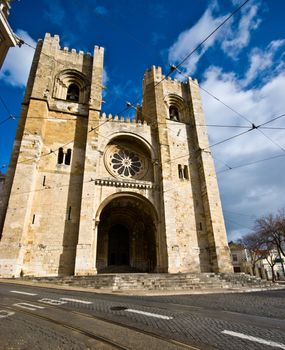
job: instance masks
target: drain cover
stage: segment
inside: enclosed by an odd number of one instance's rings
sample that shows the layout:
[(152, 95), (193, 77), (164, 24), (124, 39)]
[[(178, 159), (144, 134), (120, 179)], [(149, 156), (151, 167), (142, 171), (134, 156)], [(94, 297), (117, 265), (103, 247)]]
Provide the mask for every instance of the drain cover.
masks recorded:
[(127, 309), (127, 307), (121, 306), (114, 306), (109, 308), (111, 309), (109, 310), (116, 311), (122, 311)]

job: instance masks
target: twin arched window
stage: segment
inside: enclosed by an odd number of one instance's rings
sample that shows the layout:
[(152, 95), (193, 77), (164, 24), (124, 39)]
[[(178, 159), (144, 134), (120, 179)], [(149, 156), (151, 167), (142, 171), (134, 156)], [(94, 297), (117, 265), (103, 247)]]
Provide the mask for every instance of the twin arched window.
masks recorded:
[(62, 147), (60, 147), (58, 151), (58, 158), (57, 163), (60, 164), (70, 165), (71, 161), (71, 148), (70, 150), (69, 148), (65, 154)]

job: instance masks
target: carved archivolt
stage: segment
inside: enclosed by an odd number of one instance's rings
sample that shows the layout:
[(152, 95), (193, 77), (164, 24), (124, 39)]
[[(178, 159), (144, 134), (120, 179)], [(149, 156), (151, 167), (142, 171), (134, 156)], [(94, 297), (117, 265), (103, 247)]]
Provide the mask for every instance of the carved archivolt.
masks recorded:
[(166, 103), (169, 114), (170, 119), (174, 119), (171, 116), (171, 111), (175, 109), (178, 113), (178, 117), (177, 120), (179, 120), (183, 119), (185, 111), (185, 102), (183, 98), (175, 94), (168, 94), (164, 99), (165, 103)]
[(78, 103), (88, 103), (89, 99), (90, 91), (90, 85), (85, 75), (76, 70), (68, 69), (67, 70), (61, 71), (55, 78), (54, 88), (53, 93), (53, 98), (65, 100), (67, 99), (67, 95), (68, 87), (72, 84), (78, 85), (79, 91), (79, 98)]

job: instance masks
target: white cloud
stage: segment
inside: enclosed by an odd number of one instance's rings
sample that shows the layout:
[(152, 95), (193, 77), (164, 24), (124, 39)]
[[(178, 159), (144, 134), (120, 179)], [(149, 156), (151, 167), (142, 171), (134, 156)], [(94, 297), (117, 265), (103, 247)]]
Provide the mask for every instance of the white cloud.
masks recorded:
[[(212, 11), (213, 11), (213, 7), (209, 7), (204, 13), (197, 23), (189, 29), (181, 33), (178, 38), (176, 42), (170, 47), (169, 52), (169, 59), (170, 63), (175, 63), (180, 61), (183, 59), (205, 39), (205, 37), (219, 25), (224, 19), (224, 17), (218, 17), (214, 18)], [(195, 52), (191, 57), (191, 59), (188, 59), (183, 66), (187, 69), (188, 73), (192, 73), (196, 70), (196, 66), (200, 58), (207, 50), (210, 47), (214, 44), (218, 37), (219, 33), (212, 36), (207, 40), (199, 52)]]
[[(28, 77), (31, 65), (35, 50), (24, 44), (20, 47), (11, 48), (8, 53), (2, 68), (0, 75), (0, 79), (4, 80), (8, 84), (14, 86), (21, 87), (25, 87)], [(17, 30), (16, 35), (21, 38), (27, 43), (35, 47), (36, 43), (29, 35), (26, 31), (21, 30)]]
[(243, 8), (241, 13), (242, 15), (240, 20), (237, 26), (232, 25), (232, 28), (229, 28), (225, 33), (225, 37), (223, 41), (221, 46), (225, 53), (233, 58), (237, 58), (236, 57), (242, 48), (246, 47), (249, 43), (250, 38), (250, 34), (252, 30), (257, 29), (261, 21), (257, 18), (258, 6), (253, 4), (248, 11), (248, 7)]
[[(284, 157), (237, 169), (229, 170), (218, 175), (222, 201), (225, 212), (225, 219), (228, 229), (229, 238), (234, 239), (247, 232), (254, 222), (251, 218), (244, 216), (230, 216), (226, 210), (251, 215), (261, 215), (276, 211), (285, 206), (284, 198), (281, 189), (285, 188), (285, 177), (281, 175), (285, 172), (285, 157)], [(284, 105), (285, 72), (275, 72), (275, 75), (262, 86), (251, 89), (244, 87), (243, 79), (238, 80), (234, 72), (226, 73), (219, 67), (210, 67), (204, 74), (205, 79), (202, 86), (213, 93), (224, 102), (253, 122), (257, 125), (285, 112)], [(255, 129), (247, 134), (212, 148), (214, 157), (224, 162), (215, 161), (218, 172), (226, 168), (225, 163), (233, 167), (242, 164), (259, 160), (279, 154), (283, 154), (281, 150)], [(246, 125), (251, 125), (204, 92), (202, 94), (203, 102), (207, 123), (211, 124)], [(243, 129), (209, 127), (208, 130), (211, 144), (241, 132)], [(284, 130), (263, 130), (262, 131), (281, 146), (285, 148)], [(270, 126), (282, 126), (284, 119), (267, 125)], [(269, 46), (276, 45), (273, 41)]]
[(107, 72), (104, 66), (103, 71), (103, 77), (102, 81), (103, 79), (102, 83), (104, 87), (107, 83), (108, 83), (109, 79), (108, 73)]
[(105, 87), (106, 89), (103, 89), (102, 93), (102, 97), (104, 98), (108, 95), (108, 91), (107, 88), (106, 88), (107, 84), (109, 81), (109, 76), (107, 72), (105, 67), (103, 67), (103, 76), (102, 83), (103, 87)]
[[(252, 5), (248, 11), (248, 7), (246, 7), (241, 10), (239, 22), (235, 17), (226, 23), (214, 34), (206, 41), (198, 51), (194, 52), (191, 56), (183, 65), (189, 74), (195, 73), (199, 59), (204, 55), (207, 50), (217, 44), (219, 44), (224, 53), (230, 57), (235, 59), (239, 52), (249, 44), (250, 36), (252, 30), (257, 29), (260, 23), (260, 19), (257, 17), (258, 5)], [(190, 28), (181, 33), (180, 34), (174, 44), (169, 48), (168, 57), (170, 63), (176, 63), (181, 61), (190, 53), (216, 28), (229, 16), (229, 13), (224, 15), (216, 16), (215, 13), (218, 8), (217, 2), (212, 2), (203, 14), (201, 18)]]
[(275, 56), (281, 47), (285, 45), (285, 40), (274, 40), (268, 45), (264, 51), (260, 49), (256, 48), (251, 51), (249, 56), (250, 60), (250, 66), (247, 72), (243, 81), (243, 84), (246, 85), (254, 81), (257, 77), (260, 78), (260, 74), (265, 72), (267, 77), (268, 73), (272, 74), (277, 70), (284, 68), (284, 64), (278, 64), (276, 67), (276, 61)]

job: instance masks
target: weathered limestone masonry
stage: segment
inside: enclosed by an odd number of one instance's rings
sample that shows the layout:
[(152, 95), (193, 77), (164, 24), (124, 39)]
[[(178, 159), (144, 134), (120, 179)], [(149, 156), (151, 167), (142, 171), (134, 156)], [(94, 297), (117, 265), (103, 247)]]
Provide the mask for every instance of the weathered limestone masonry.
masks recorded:
[(59, 46), (59, 37), (46, 34), (45, 39), (38, 43), (27, 87), (9, 169), (6, 176), (1, 212), (0, 273), (1, 277), (89, 275), (112, 272), (187, 272), (191, 273), (208, 272), (232, 272), (231, 264), (214, 166), (208, 147), (208, 140), (201, 103), (197, 82), (190, 79), (186, 84), (168, 79), (162, 80), (161, 68), (153, 67), (145, 73), (143, 84), (143, 105), (138, 108), (136, 121), (101, 113), (103, 61), (104, 49), (95, 45), (94, 56)]

